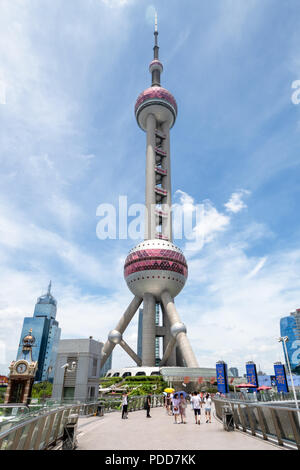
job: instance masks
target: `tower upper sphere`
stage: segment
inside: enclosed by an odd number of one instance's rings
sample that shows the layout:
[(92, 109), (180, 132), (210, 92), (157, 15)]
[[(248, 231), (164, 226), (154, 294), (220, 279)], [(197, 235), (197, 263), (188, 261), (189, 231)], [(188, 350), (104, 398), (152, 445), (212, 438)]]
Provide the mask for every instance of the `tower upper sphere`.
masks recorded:
[(154, 114), (157, 121), (162, 122), (168, 121), (170, 128), (174, 125), (177, 114), (177, 104), (175, 99), (171, 93), (166, 89), (160, 86), (151, 86), (142, 92), (138, 97), (135, 106), (135, 113), (138, 124), (143, 130), (146, 130), (146, 119), (149, 114)]

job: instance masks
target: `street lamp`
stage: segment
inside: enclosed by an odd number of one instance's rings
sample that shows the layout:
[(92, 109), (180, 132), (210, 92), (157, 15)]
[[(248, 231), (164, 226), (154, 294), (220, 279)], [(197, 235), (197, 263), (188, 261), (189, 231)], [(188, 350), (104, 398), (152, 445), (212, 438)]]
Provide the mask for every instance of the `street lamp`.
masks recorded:
[(296, 392), (295, 388), (292, 374), (291, 370), (290, 363), (287, 350), (286, 344), (289, 340), (288, 336), (278, 337), (278, 342), (282, 342), (284, 348), (286, 360), (288, 367), (291, 380), (292, 387), (294, 396), (295, 404), (298, 411), (298, 417), (299, 415), (299, 409)]

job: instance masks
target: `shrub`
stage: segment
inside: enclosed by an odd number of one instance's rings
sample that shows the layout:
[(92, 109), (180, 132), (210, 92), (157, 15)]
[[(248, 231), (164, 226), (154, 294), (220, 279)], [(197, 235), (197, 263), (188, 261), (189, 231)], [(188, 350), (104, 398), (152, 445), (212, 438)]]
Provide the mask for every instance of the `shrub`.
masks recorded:
[(52, 394), (52, 383), (46, 381), (44, 382), (40, 382), (33, 385), (31, 396), (33, 398), (50, 398)]

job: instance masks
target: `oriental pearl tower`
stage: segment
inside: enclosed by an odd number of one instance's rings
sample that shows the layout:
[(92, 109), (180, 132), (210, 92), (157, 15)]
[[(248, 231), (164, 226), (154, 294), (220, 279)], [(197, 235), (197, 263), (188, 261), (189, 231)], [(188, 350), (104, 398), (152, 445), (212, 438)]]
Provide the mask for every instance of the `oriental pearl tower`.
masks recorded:
[[(138, 125), (146, 134), (146, 173), (145, 196), (146, 201), (145, 220), (145, 239), (130, 251), (125, 261), (124, 276), (129, 289), (135, 296), (113, 331), (110, 332), (102, 351), (101, 368), (118, 343), (139, 366), (148, 366), (152, 367), (156, 365), (156, 356), (155, 352), (156, 338), (162, 337), (162, 358), (158, 366), (175, 366), (198, 367), (197, 361), (188, 339), (186, 327), (180, 318), (174, 303), (174, 299), (184, 287), (188, 274), (187, 262), (181, 250), (172, 243), (170, 135), (170, 130), (176, 122), (177, 108), (176, 100), (170, 92), (161, 86), (160, 78), (163, 68), (159, 55), (157, 19), (155, 15), (154, 46), (154, 57), (149, 66), (149, 70), (152, 77), (152, 84), (138, 96), (135, 106), (135, 114)], [(143, 301), (142, 341), (142, 353), (140, 358), (123, 339), (123, 334)], [(158, 326), (156, 320), (156, 304), (160, 304), (162, 313), (162, 325)]]

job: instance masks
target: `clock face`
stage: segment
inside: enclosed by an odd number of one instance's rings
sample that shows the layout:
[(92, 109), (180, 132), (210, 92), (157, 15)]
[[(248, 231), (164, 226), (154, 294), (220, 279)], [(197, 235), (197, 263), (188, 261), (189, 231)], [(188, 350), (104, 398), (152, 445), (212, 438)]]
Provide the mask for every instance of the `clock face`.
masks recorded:
[(27, 368), (27, 365), (25, 363), (21, 363), (17, 365), (16, 370), (17, 372), (21, 374), (25, 372), (26, 372)]

